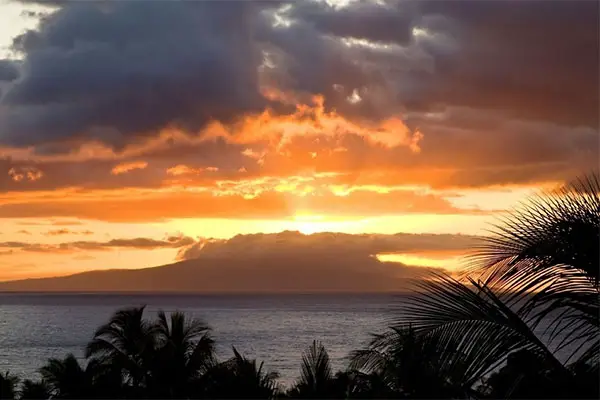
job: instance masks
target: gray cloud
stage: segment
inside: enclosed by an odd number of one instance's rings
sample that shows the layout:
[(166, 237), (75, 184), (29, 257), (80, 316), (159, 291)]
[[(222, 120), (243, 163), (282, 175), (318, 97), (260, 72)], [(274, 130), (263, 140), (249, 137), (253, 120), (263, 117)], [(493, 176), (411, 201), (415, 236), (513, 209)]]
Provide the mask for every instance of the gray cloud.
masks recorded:
[(392, 235), (378, 234), (349, 234), (325, 232), (306, 235), (291, 230), (274, 234), (261, 234), (239, 235), (227, 240), (205, 239), (181, 250), (179, 255), (179, 259), (204, 259), (242, 257), (246, 259), (277, 257), (287, 257), (291, 259), (301, 254), (327, 255), (334, 257), (341, 254), (353, 254), (363, 256), (373, 256), (383, 253), (402, 253), (444, 251), (466, 251), (474, 247), (480, 239), (476, 236), (444, 234), (414, 234), (400, 233)]
[[(271, 41), (277, 43), (294, 61), (288, 69), (294, 87), (328, 94), (331, 105), (354, 112), (366, 111), (383, 113), (396, 112), (400, 109), (429, 110), (445, 105), (506, 110), (514, 118), (528, 118), (553, 121), (564, 124), (598, 126), (598, 51), (590, 50), (599, 48), (598, 25), (598, 3), (589, 1), (553, 1), (540, 3), (531, 1), (509, 2), (493, 1), (423, 1), (353, 2), (346, 8), (336, 9), (323, 2), (304, 2), (287, 13), (294, 23), (290, 28), (271, 31)], [(364, 86), (363, 101), (357, 110), (338, 100), (330, 88), (332, 83), (345, 84), (350, 90)], [(338, 36), (365, 39), (387, 47), (341, 46), (334, 39)], [(293, 30), (303, 41), (291, 39)]]
[(82, 251), (97, 251), (114, 249), (118, 248), (141, 249), (147, 250), (161, 248), (179, 248), (192, 245), (195, 241), (192, 238), (184, 236), (169, 236), (163, 240), (159, 240), (148, 238), (113, 239), (105, 242), (89, 241), (80, 241), (68, 242), (57, 244), (42, 244), (38, 243), (10, 241), (6, 242), (0, 242), (0, 248), (18, 249), (22, 251), (48, 253)]
[(339, 8), (324, 2), (307, 1), (296, 3), (289, 13), (289, 17), (294, 20), (306, 21), (311, 24), (319, 31), (325, 34), (346, 37), (364, 38), (372, 41), (402, 44), (406, 45), (413, 39), (411, 30), (415, 16), (413, 5), (396, 2), (380, 3), (369, 1), (359, 1), (350, 3), (347, 7)]
[(3, 142), (15, 145), (29, 145), (81, 137), (98, 139), (117, 146), (128, 143), (128, 135), (149, 134), (162, 127), (172, 124), (195, 130), (210, 118), (226, 119), (244, 110), (260, 109), (264, 106), (258, 92), (256, 71), (260, 58), (257, 47), (251, 40), (250, 23), (254, 8), (251, 4), (223, 2), (153, 2), (143, 5), (133, 2), (93, 3), (76, 2), (67, 4), (43, 20), (39, 31), (29, 31), (15, 39), (15, 47), (25, 53), (21, 79), (8, 90), (2, 101), (6, 109), (2, 119)]
[(18, 67), (14, 61), (0, 59), (0, 83), (4, 81), (12, 81), (18, 78), (19, 74)]
[(426, 98), (429, 102), (508, 110), (515, 117), (552, 120), (556, 122), (575, 125), (584, 124), (598, 129), (599, 81), (599, 22), (598, 15), (600, 11), (598, 2), (585, 0), (536, 2), (528, 1), (511, 2), (492, 0), (455, 2), (439, 1), (416, 1), (420, 15), (441, 15), (451, 23), (461, 50), (454, 56), (438, 60), (437, 70), (428, 84)]

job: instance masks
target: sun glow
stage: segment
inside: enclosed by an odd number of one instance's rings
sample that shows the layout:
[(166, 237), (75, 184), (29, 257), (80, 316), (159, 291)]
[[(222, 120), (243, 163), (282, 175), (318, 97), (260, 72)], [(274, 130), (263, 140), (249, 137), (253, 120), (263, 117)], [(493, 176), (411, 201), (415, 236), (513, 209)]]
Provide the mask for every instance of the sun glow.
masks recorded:
[(295, 229), (296, 230), (304, 234), (311, 234), (326, 231), (329, 225), (325, 220), (324, 216), (307, 214), (296, 214), (293, 218)]
[(297, 231), (307, 235), (324, 232), (339, 232), (343, 233), (348, 232), (362, 232), (364, 228), (363, 227), (368, 221), (368, 219), (350, 219), (330, 217), (306, 213), (298, 213), (288, 222), (282, 224), (285, 230)]
[(464, 267), (464, 254), (436, 254), (434, 253), (424, 254), (396, 253), (376, 254), (377, 259), (382, 262), (395, 262), (413, 266), (439, 268), (443, 268), (452, 271), (458, 270)]

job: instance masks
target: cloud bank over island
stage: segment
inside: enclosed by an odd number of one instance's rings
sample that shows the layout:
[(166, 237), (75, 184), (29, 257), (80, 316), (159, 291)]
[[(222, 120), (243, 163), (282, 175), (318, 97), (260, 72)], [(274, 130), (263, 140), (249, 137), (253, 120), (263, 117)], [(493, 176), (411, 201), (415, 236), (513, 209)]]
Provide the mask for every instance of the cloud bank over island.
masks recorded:
[[(160, 267), (135, 270), (113, 270), (90, 272), (57, 278), (33, 279), (0, 283), (0, 290), (47, 291), (129, 291), (200, 292), (204, 293), (223, 292), (387, 292), (406, 290), (413, 281), (427, 276), (428, 272), (439, 268), (409, 265), (397, 262), (382, 262), (376, 256), (382, 254), (433, 254), (440, 252), (455, 254), (464, 254), (477, 243), (480, 238), (463, 235), (414, 235), (408, 234), (386, 235), (354, 235), (334, 233), (321, 233), (309, 235), (289, 231), (276, 234), (239, 235), (228, 240), (202, 239), (192, 243), (190, 238), (170, 238), (162, 242), (140, 239), (128, 240), (115, 240), (105, 243), (65, 243), (45, 251), (105, 250), (110, 247), (128, 247), (172, 246), (180, 248), (179, 263)], [(7, 243), (0, 243), (0, 247), (6, 247)], [(26, 247), (23, 251), (36, 251)]]

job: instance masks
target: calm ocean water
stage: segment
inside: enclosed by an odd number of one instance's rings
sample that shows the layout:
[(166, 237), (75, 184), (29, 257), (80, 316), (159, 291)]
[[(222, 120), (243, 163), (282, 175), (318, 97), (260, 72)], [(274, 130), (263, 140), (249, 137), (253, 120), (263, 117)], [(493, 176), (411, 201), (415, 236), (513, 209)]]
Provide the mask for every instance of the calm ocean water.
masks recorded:
[(0, 371), (9, 370), (23, 377), (35, 376), (37, 369), (50, 357), (62, 357), (70, 352), (81, 358), (85, 346), (98, 326), (105, 322), (117, 308), (147, 304), (147, 314), (150, 318), (160, 309), (167, 311), (179, 310), (204, 320), (212, 327), (219, 355), (226, 358), (232, 355), (232, 345), (249, 357), (264, 361), (267, 369), (278, 371), (281, 376), (280, 383), (290, 385), (299, 374), (301, 352), (316, 338), (326, 345), (335, 368), (342, 368), (350, 351), (360, 347), (369, 339), (369, 333), (382, 331), (402, 297), (389, 295), (158, 295), (0, 294)]

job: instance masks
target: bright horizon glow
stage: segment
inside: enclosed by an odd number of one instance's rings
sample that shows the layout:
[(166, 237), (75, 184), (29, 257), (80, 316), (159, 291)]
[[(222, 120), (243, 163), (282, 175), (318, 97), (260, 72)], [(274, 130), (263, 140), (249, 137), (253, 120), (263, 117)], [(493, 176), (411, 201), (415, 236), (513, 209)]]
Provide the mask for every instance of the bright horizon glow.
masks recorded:
[(435, 253), (419, 255), (403, 253), (395, 253), (391, 254), (387, 253), (388, 254), (377, 254), (376, 256), (379, 261), (386, 262), (393, 262), (400, 263), (407, 265), (425, 267), (442, 268), (452, 271), (461, 269), (464, 265), (464, 255), (453, 255), (438, 257), (437, 258)]
[(494, 221), (494, 216), (486, 215), (468, 215), (406, 214), (363, 218), (351, 218), (345, 219), (338, 218), (326, 219), (326, 217), (306, 216), (280, 220), (247, 219), (245, 220), (205, 218), (175, 219), (162, 223), (152, 223), (154, 227), (165, 226), (170, 231), (176, 231), (187, 235), (223, 239), (227, 239), (239, 234), (268, 233), (276, 233), (284, 231), (299, 231), (306, 234), (322, 232), (334, 232), (354, 234), (434, 233), (447, 234), (456, 233), (468, 235), (484, 235), (489, 227), (489, 223)]
[(322, 215), (317, 215), (301, 213), (295, 215), (290, 222), (282, 221), (282, 225), (286, 226), (284, 230), (298, 231), (304, 234), (308, 235), (316, 233), (329, 232), (347, 232), (350, 230), (358, 230), (368, 222), (368, 220), (338, 220), (330, 220), (326, 217)]
[[(297, 231), (307, 235), (324, 232), (332, 232), (352, 234), (442, 233), (483, 234), (491, 216), (429, 215), (411, 215), (345, 219), (338, 217), (329, 219), (322, 215), (313, 215), (302, 212), (292, 218), (284, 220), (246, 220), (199, 218), (175, 219), (163, 222), (133, 223), (116, 223), (76, 219), (55, 219), (51, 220), (29, 219), (7, 219), (4, 224), (4, 234), (0, 241), (12, 240), (25, 242), (29, 241), (51, 245), (83, 240), (104, 242), (112, 239), (144, 237), (162, 241), (167, 235), (183, 235), (195, 238), (229, 239), (237, 235), (264, 233), (271, 234), (286, 231)], [(138, 269), (174, 263), (179, 249), (132, 250), (118, 249), (110, 251), (92, 251), (73, 253), (15, 253), (2, 255), (4, 265), (13, 267), (0, 269), (0, 281), (36, 277), (52, 277), (99, 269)], [(386, 254), (377, 256), (380, 261), (392, 261), (419, 266), (444, 267), (454, 268), (457, 264), (455, 255), (444, 256), (423, 254)], [(71, 234), (46, 237), (46, 232), (62, 228), (48, 224), (63, 222), (78, 225), (66, 226), (70, 230), (82, 232), (89, 231), (94, 233), (84, 236)]]

